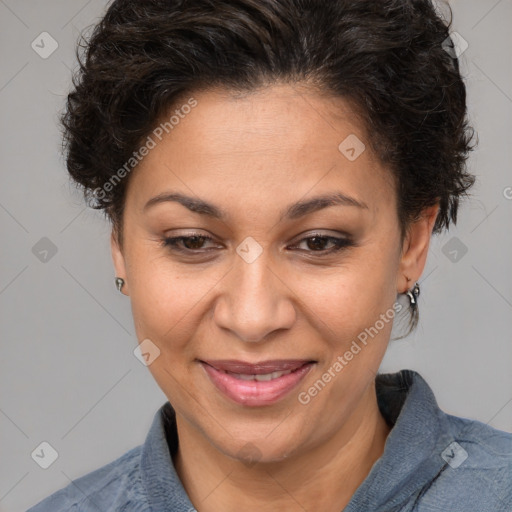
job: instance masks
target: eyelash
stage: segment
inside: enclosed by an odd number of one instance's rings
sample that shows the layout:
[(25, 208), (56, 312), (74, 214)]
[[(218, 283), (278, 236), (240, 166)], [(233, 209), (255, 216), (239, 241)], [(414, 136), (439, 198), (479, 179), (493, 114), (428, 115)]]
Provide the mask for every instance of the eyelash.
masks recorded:
[[(314, 250), (306, 250), (306, 252), (319, 254), (319, 257), (331, 255), (349, 247), (356, 246), (353, 240), (349, 238), (341, 238), (317, 234), (312, 234), (311, 236), (301, 239), (296, 245), (308, 240), (317, 239), (328, 241), (334, 244), (333, 248), (326, 250), (312, 251)], [(192, 234), (188, 236), (170, 237), (162, 239), (162, 246), (167, 248), (172, 251), (184, 254), (188, 254), (195, 255), (204, 254), (210, 250), (208, 250), (179, 248), (178, 244), (184, 241), (194, 239), (201, 239), (205, 241), (213, 241), (214, 239), (206, 235)]]

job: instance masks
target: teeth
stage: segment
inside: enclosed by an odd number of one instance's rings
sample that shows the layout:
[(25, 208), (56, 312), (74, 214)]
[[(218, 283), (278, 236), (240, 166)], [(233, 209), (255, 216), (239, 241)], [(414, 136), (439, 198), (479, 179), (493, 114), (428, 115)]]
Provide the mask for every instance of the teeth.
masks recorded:
[[(269, 381), (273, 379), (274, 371), (273, 373), (267, 374), (263, 374), (255, 375), (255, 380), (258, 381)], [(274, 373), (279, 373), (277, 372), (276, 372)]]
[(287, 374), (292, 373), (292, 369), (287, 371), (278, 371), (266, 374), (251, 375), (247, 374), (240, 374), (229, 372), (225, 372), (231, 375), (238, 379), (248, 381), (269, 381), (280, 377)]
[(231, 375), (232, 375), (240, 379), (240, 380), (244, 380), (249, 381), (254, 380), (255, 375), (249, 375), (235, 374), (231, 373)]

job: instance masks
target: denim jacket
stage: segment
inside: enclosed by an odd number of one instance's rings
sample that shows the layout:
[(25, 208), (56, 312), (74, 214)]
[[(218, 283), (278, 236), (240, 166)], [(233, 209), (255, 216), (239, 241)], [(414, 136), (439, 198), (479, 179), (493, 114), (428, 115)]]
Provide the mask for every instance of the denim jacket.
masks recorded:
[[(342, 512), (512, 512), (512, 434), (495, 429), (481, 422), (447, 414), (439, 408), (431, 389), (424, 379), (415, 371), (406, 369), (399, 372), (377, 375), (375, 382), (380, 411), (392, 428), (387, 438), (383, 454), (375, 463)], [(196, 512), (175, 470), (171, 455), (176, 452), (178, 445), (175, 415), (170, 403), (166, 402), (157, 412), (144, 444), (132, 449), (114, 461), (77, 479), (31, 508), (27, 512)]]

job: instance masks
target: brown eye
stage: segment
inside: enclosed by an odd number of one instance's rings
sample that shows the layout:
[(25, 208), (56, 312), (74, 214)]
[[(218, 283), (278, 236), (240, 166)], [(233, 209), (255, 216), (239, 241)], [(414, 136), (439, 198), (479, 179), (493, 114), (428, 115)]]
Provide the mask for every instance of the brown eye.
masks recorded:
[(305, 240), (309, 248), (314, 251), (321, 250), (325, 250), (325, 246), (330, 240), (325, 237), (311, 237)]
[(169, 247), (171, 250), (179, 252), (206, 252), (203, 248), (205, 241), (212, 241), (212, 238), (204, 235), (194, 235), (190, 236), (169, 237), (162, 240), (162, 245), (165, 247)]
[[(342, 238), (315, 234), (315, 235), (302, 239), (297, 246), (297, 247), (306, 242), (306, 247), (305, 252), (320, 253), (319, 256), (330, 254), (341, 250), (341, 249), (355, 245), (353, 241), (349, 238)], [(331, 244), (331, 247), (326, 249), (326, 244)]]

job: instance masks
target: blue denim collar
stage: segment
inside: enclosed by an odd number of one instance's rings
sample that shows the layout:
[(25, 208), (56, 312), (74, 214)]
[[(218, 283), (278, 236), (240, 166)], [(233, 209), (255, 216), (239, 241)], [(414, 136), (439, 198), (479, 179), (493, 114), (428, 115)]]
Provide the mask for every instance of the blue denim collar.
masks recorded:
[(453, 440), (450, 434), (450, 425), (444, 412), (439, 409), (437, 402), (431, 389), (423, 378), (414, 370), (403, 370), (397, 373), (377, 375), (376, 388), (379, 407), (384, 417), (394, 425), (387, 438), (383, 454), (374, 464), (370, 472), (354, 494), (351, 500), (345, 508), (343, 512), (358, 512), (365, 510), (391, 512), (395, 510), (402, 512), (413, 510), (416, 502), (447, 465), (441, 454)]

